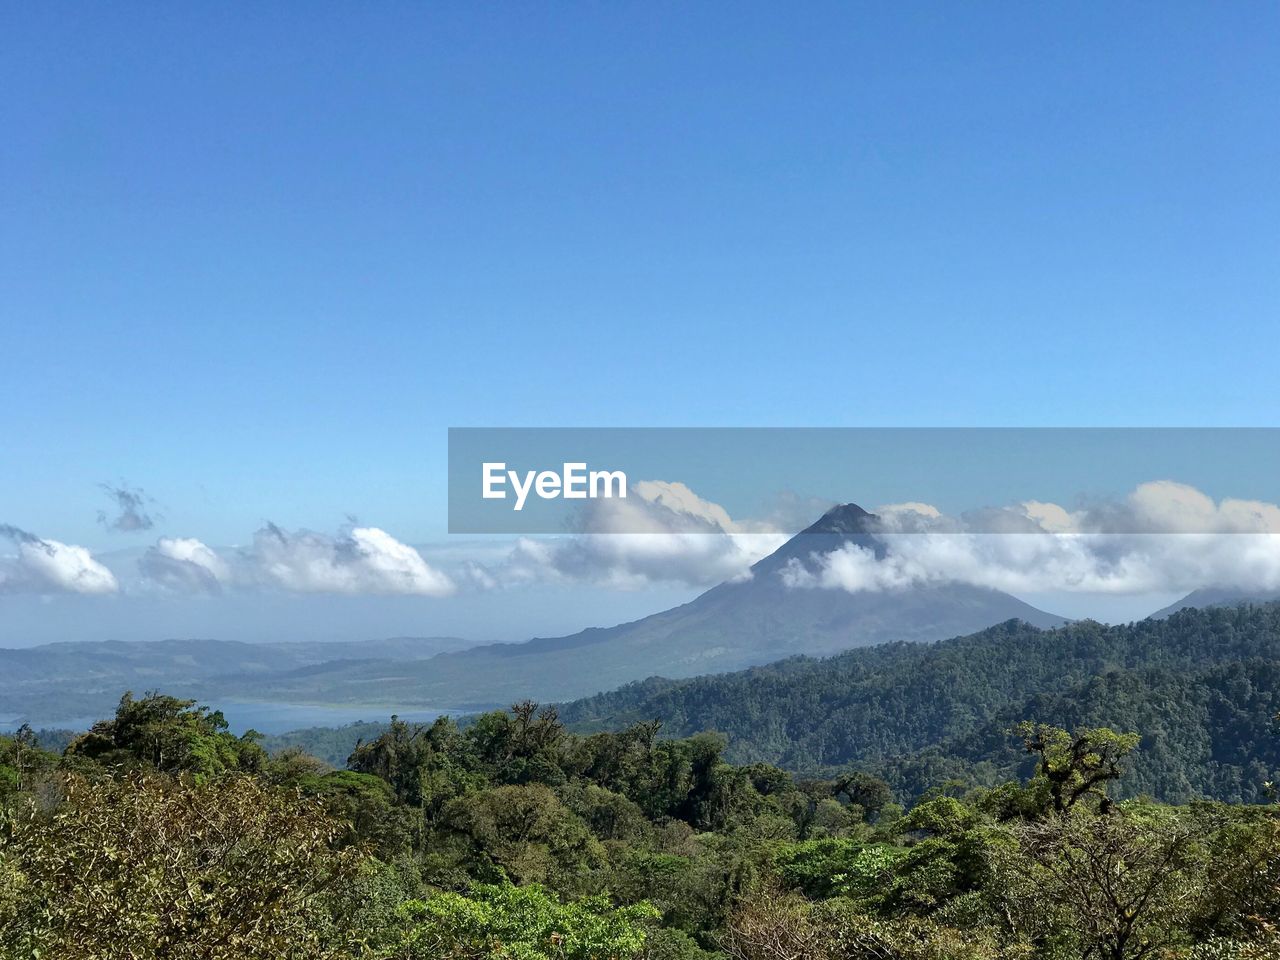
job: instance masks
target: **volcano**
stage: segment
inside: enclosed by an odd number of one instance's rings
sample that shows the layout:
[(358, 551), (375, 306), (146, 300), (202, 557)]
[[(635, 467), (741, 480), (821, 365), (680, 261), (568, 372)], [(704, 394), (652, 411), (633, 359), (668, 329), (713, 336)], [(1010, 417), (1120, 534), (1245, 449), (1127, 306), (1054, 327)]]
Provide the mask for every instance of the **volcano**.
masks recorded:
[(514, 699), (566, 700), (657, 675), (674, 678), (731, 671), (801, 655), (824, 656), (850, 649), (898, 641), (927, 642), (963, 635), (1016, 618), (1038, 627), (1060, 626), (1065, 620), (996, 590), (951, 583), (888, 591), (852, 593), (836, 589), (807, 589), (788, 586), (781, 574), (791, 564), (813, 565), (815, 557), (852, 543), (883, 557), (883, 547), (873, 534), (875, 517), (853, 503), (836, 507), (751, 568), (751, 577), (722, 583), (685, 604), (629, 623), (518, 643), (490, 644), (411, 663), (335, 664), (331, 684), (313, 669), (293, 688), (283, 679), (253, 695), (274, 699), (322, 698), (326, 702), (381, 700), (461, 708), (501, 705)]

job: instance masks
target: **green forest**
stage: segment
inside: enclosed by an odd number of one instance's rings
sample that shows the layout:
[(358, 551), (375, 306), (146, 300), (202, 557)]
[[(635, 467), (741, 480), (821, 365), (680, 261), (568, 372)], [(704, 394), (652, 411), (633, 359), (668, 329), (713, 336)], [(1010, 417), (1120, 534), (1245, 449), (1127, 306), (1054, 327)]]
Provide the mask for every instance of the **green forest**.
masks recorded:
[(6, 958), (160, 960), (480, 960), (988, 960), (992, 958), (1230, 958), (1246, 960), (1280, 956), (1280, 806), (1202, 801), (1173, 805), (1113, 796), (1112, 788), (1143, 755), (1145, 731), (1086, 726), (1066, 729), (1028, 718), (1003, 733), (1028, 764), (1028, 776), (985, 787), (945, 781), (909, 799), (875, 775), (848, 767), (824, 776), (796, 775), (769, 763), (729, 763), (724, 735), (707, 732), (671, 739), (656, 720), (588, 733), (569, 732), (555, 709), (524, 703), (459, 724), (446, 717), (424, 726), (394, 720), (374, 738), (358, 743), (340, 770), (292, 746), (270, 754), (255, 735), (233, 736), (221, 714), (182, 699), (153, 694), (122, 699), (115, 714), (53, 753), (27, 729), (0, 742), (0, 953)]

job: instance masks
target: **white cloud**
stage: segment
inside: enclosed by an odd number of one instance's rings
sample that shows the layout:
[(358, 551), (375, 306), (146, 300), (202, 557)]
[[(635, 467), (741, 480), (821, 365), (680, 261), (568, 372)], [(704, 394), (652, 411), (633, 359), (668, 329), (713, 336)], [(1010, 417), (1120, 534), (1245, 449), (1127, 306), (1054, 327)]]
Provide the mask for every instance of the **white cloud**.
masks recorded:
[(419, 552), (377, 527), (354, 527), (334, 535), (305, 531), (290, 532), (270, 523), (255, 534), (250, 548), (219, 552), (195, 538), (161, 538), (139, 561), (139, 569), (149, 582), (173, 590), (216, 593), (231, 587), (247, 589), (263, 588), (302, 593), (395, 594), (440, 597), (454, 593), (458, 586), (450, 576), (425, 561)]
[(232, 581), (231, 565), (204, 543), (194, 538), (162, 538), (139, 559), (139, 570), (152, 581), (171, 588), (216, 593)]
[(891, 511), (876, 536), (885, 549), (882, 557), (853, 543), (805, 562), (793, 561), (781, 574), (794, 587), (842, 589), (854, 592), (903, 589), (915, 585), (955, 582), (1019, 593), (1058, 591), (1129, 594), (1217, 587), (1263, 592), (1280, 591), (1280, 508), (1263, 502), (1226, 499), (1218, 502), (1193, 487), (1168, 481), (1142, 484), (1122, 500), (1072, 512), (1054, 503), (1028, 501), (1013, 507), (980, 511), (958, 519), (934, 510)]
[[(660, 508), (672, 515), (666, 522), (673, 523), (679, 518), (709, 527), (717, 532), (736, 530), (737, 526), (722, 506), (700, 497), (684, 483), (668, 481), (638, 481), (629, 488), (631, 493), (640, 497), (644, 504)], [(608, 501), (617, 508), (625, 507), (625, 501)]]
[(86, 548), (36, 536), (11, 526), (0, 526), (0, 534), (12, 540), (17, 548), (17, 556), (0, 559), (0, 592), (65, 592), (87, 594), (107, 594), (116, 592), (120, 587), (112, 572), (96, 560)]
[[(1229, 498), (1217, 501), (1194, 488), (1167, 480), (1139, 485), (1125, 497), (1074, 508), (1035, 500), (953, 516), (921, 501), (891, 504), (877, 508), (879, 554), (853, 545), (791, 564), (782, 574), (791, 586), (859, 591), (903, 589), (916, 584), (960, 582), (1018, 593), (1065, 591), (1130, 594), (1220, 586), (1259, 591), (1280, 590), (1280, 508), (1270, 503)], [(665, 583), (699, 586), (749, 578), (751, 566), (783, 544), (788, 535), (769, 522), (735, 520), (723, 506), (702, 498), (684, 483), (650, 480), (631, 484), (629, 497), (584, 501), (571, 536), (519, 540), (513, 546), (490, 540), (447, 544), (423, 553), (375, 527), (353, 527), (334, 535), (264, 526), (245, 549), (218, 551), (193, 538), (161, 538), (138, 563), (147, 580), (174, 589), (209, 592), (264, 588), (306, 593), (449, 595), (460, 589), (485, 590), (527, 583), (589, 584), (627, 589)], [(22, 551), (19, 560), (0, 566), (0, 589), (73, 589), (85, 592), (115, 591), (115, 578), (81, 548), (30, 538), (39, 548), (12, 534)]]
[(876, 508), (873, 512), (882, 519), (901, 517), (917, 517), (927, 519), (939, 519), (943, 514), (935, 507), (928, 504), (913, 501), (901, 503), (883, 505)]
[(677, 583), (700, 586), (750, 577), (750, 566), (784, 543), (787, 535), (762, 523), (735, 521), (721, 505), (705, 500), (681, 482), (641, 481), (631, 484), (629, 498), (589, 500), (580, 518), (578, 535), (551, 539), (521, 539), (504, 562), (492, 571), (495, 581), (506, 584), (533, 582), (586, 582), (614, 588), (637, 588), (656, 583)]
[(1158, 532), (1280, 533), (1280, 506), (1257, 501), (1227, 498), (1216, 504), (1211, 497), (1190, 486), (1166, 480), (1142, 484), (1128, 498), (1127, 505), (1138, 526)]
[(255, 534), (252, 547), (243, 555), (252, 576), (265, 583), (295, 592), (402, 594), (444, 597), (456, 591), (456, 585), (448, 576), (428, 564), (415, 549), (397, 540), (383, 530), (372, 527), (357, 527), (335, 537), (308, 531), (290, 533), (270, 524)]
[(1079, 515), (1071, 513), (1059, 505), (1039, 501), (1031, 500), (1023, 502), (1020, 506), (1027, 517), (1036, 523), (1045, 531), (1055, 533), (1067, 533), (1075, 531), (1079, 528)]

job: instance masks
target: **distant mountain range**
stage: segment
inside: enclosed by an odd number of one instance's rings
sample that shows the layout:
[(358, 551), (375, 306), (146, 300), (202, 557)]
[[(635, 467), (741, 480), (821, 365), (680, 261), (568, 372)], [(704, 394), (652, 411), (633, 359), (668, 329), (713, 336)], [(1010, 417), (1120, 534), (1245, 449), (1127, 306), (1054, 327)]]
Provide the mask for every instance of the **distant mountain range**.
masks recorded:
[[(750, 577), (719, 584), (688, 603), (636, 621), (560, 637), (474, 647), (456, 638), (397, 639), (362, 642), (250, 644), (209, 640), (175, 640), (156, 643), (67, 643), (0, 652), (0, 720), (27, 715), (49, 722), (98, 714), (110, 708), (123, 690), (159, 689), (213, 703), (230, 700), (452, 710), (483, 709), (526, 698), (564, 702), (656, 675), (674, 679), (727, 672), (798, 656), (821, 656), (897, 641), (925, 643), (968, 634), (1014, 619), (1041, 629), (1062, 625), (1065, 620), (998, 591), (958, 583), (864, 592), (788, 586), (781, 575), (792, 564), (814, 570), (815, 558), (851, 544), (883, 557), (883, 545), (873, 534), (875, 517), (853, 504), (836, 507), (751, 568)], [(1194, 593), (1182, 605), (1200, 603)]]
[(316, 697), (325, 702), (370, 702), (370, 698), (466, 709), (505, 704), (517, 699), (564, 700), (608, 689), (648, 676), (686, 677), (734, 670), (799, 654), (819, 656), (890, 641), (929, 642), (968, 633), (1013, 618), (1046, 628), (1065, 621), (996, 590), (953, 584), (892, 591), (852, 593), (842, 590), (787, 587), (779, 573), (790, 563), (813, 564), (813, 557), (850, 543), (878, 552), (883, 548), (870, 533), (874, 517), (854, 504), (836, 507), (752, 568), (750, 578), (721, 584), (683, 605), (630, 623), (586, 630), (570, 636), (481, 646), (412, 663), (344, 664), (298, 676), (272, 676), (253, 681), (239, 694), (281, 701)]
[(235, 687), (264, 676), (301, 675), (319, 667), (338, 668), (367, 660), (390, 662), (425, 658), (467, 646), (467, 641), (451, 637), (398, 638), (365, 641), (312, 643), (304, 642), (254, 644), (210, 639), (193, 639), (140, 642), (111, 641), (58, 643), (19, 649), (0, 649), (0, 721), (35, 715), (43, 720), (67, 719), (98, 714), (112, 706), (126, 688), (139, 692), (154, 689), (206, 697), (216, 690), (234, 696)]

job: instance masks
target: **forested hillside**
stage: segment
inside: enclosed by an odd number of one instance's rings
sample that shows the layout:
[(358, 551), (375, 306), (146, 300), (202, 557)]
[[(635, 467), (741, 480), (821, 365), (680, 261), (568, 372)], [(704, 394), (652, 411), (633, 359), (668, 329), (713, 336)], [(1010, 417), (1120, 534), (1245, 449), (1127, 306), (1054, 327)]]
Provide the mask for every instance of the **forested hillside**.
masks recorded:
[(564, 721), (583, 730), (612, 728), (641, 720), (661, 720), (664, 733), (677, 736), (713, 729), (729, 736), (729, 757), (738, 762), (765, 761), (798, 771), (821, 771), (853, 763), (879, 773), (910, 796), (952, 776), (989, 785), (1026, 771), (1023, 756), (1010, 746), (1007, 729), (1026, 718), (1064, 726), (1102, 725), (1143, 731), (1143, 745), (1117, 789), (1121, 795), (1148, 794), (1174, 803), (1202, 797), (1257, 802), (1280, 765), (1280, 745), (1272, 735), (1273, 718), (1280, 709), (1280, 605), (1187, 609), (1166, 618), (1110, 627), (1089, 620), (1045, 631), (1015, 620), (963, 638), (928, 645), (892, 644), (820, 660), (798, 658), (733, 674), (679, 681), (652, 679), (562, 707)]
[(1031, 761), (1028, 777), (989, 789), (937, 788), (906, 810), (884, 782), (861, 772), (798, 779), (769, 764), (729, 765), (719, 734), (664, 740), (653, 723), (583, 737), (566, 732), (555, 711), (526, 703), (476, 718), (465, 730), (446, 717), (423, 727), (397, 722), (355, 749), (341, 771), (293, 748), (270, 757), (253, 735), (231, 736), (220, 715), (170, 697), (123, 698), (115, 715), (72, 741), (60, 755), (44, 751), (28, 731), (0, 740), (0, 956), (8, 960), (773, 960), (1262, 960), (1280, 955), (1280, 818), (1276, 807), (1114, 801), (1107, 791), (1136, 755), (1137, 733), (1020, 724), (1010, 743)]

